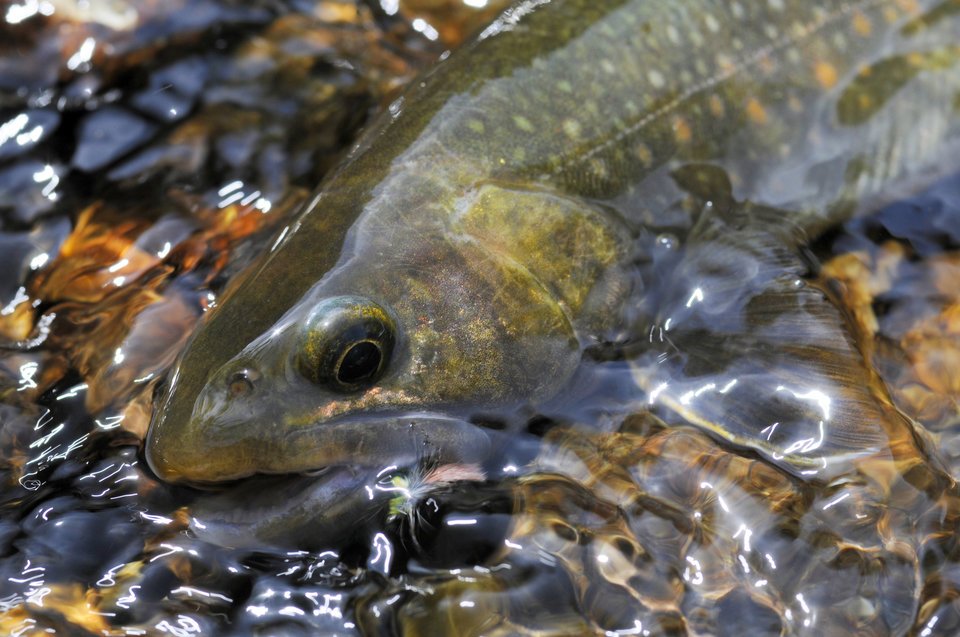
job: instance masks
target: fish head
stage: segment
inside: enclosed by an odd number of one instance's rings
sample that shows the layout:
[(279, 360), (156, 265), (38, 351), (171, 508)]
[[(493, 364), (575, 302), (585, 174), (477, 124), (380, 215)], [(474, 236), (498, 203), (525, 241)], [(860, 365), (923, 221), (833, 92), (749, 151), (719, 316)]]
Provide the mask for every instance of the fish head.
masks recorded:
[[(175, 372), (162, 398), (147, 444), (148, 461), (162, 479), (201, 482), (235, 479), (254, 474), (310, 471), (329, 466), (404, 463), (432, 456), (440, 462), (467, 463), (482, 459), (489, 444), (487, 434), (471, 421), (473, 416), (533, 403), (555, 395), (578, 367), (582, 348), (570, 309), (573, 295), (545, 282), (550, 265), (544, 251), (524, 263), (520, 257), (530, 249), (492, 236), (490, 215), (515, 211), (518, 198), (527, 206), (539, 205), (539, 224), (503, 224), (514, 243), (527, 241), (523, 233), (542, 232), (544, 222), (554, 235), (539, 238), (549, 243), (562, 228), (550, 225), (551, 214), (576, 217), (569, 203), (538, 193), (508, 193), (497, 187), (473, 194), (454, 225), (406, 229), (405, 241), (364, 234), (363, 228), (354, 231), (352, 255), (329, 272), (278, 321), (222, 364), (212, 366), (200, 392), (180, 386)], [(569, 231), (583, 238), (588, 217), (581, 217)], [(562, 268), (560, 277), (568, 287), (571, 273)], [(189, 349), (178, 369), (189, 366)], [(486, 223), (469, 221), (482, 212)], [(578, 254), (590, 254), (578, 244)]]

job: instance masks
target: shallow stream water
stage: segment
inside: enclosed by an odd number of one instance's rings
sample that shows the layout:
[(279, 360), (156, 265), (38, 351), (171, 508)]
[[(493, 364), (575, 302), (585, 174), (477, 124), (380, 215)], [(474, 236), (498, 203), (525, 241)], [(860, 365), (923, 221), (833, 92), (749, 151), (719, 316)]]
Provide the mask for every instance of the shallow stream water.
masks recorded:
[[(150, 417), (152, 391), (203, 313), (215, 307), (222, 288), (270, 240), (273, 227), (302, 203), (372, 115), (389, 103), (407, 81), (490, 17), (494, 8), (482, 2), (231, 2), (226, 0), (23, 2), (0, 4), (0, 335), (6, 345), (0, 352), (0, 633), (15, 635), (431, 635), (886, 634), (951, 635), (960, 631), (960, 561), (955, 532), (960, 506), (956, 487), (927, 478), (921, 469), (888, 476), (891, 464), (832, 482), (804, 481), (757, 456), (670, 421), (670, 413), (622, 406), (627, 365), (598, 350), (588, 401), (525, 417), (485, 481), (464, 481), (407, 500), (399, 515), (372, 517), (354, 535), (320, 551), (268, 546), (228, 548), (188, 529), (193, 508), (211, 494), (157, 482), (142, 461), (141, 445)], [(960, 177), (953, 176), (828, 232), (808, 247), (806, 278), (830, 296), (869, 367), (869, 380), (918, 426), (919, 437), (954, 478), (960, 469)], [(673, 267), (687, 249), (668, 233), (651, 233), (647, 276)], [(297, 497), (303, 484), (258, 479), (238, 486), (237, 502)]]

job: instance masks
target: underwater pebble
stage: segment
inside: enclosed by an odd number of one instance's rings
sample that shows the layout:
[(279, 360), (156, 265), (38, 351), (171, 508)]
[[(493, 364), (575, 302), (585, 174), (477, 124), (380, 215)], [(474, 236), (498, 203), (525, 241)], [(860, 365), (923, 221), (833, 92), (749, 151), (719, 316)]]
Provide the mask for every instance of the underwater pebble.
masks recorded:
[(145, 143), (156, 131), (157, 127), (123, 108), (115, 106), (108, 106), (87, 116), (79, 127), (79, 138), (76, 151), (70, 163), (77, 169), (88, 172), (96, 171), (110, 164), (133, 149)]

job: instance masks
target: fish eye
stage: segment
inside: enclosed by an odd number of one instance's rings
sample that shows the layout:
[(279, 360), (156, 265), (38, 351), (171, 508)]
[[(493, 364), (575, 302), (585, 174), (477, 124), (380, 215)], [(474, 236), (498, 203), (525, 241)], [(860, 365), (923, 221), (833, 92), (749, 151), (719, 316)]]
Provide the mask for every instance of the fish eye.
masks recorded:
[(325, 299), (314, 308), (306, 322), (296, 354), (296, 363), (301, 374), (313, 382), (340, 391), (356, 391), (370, 386), (378, 380), (388, 365), (396, 337), (395, 322), (385, 309), (369, 299), (353, 296), (342, 296)]
[(360, 341), (349, 346), (340, 361), (335, 371), (337, 379), (341, 384), (348, 385), (358, 383), (374, 375), (380, 368), (383, 357), (380, 348), (376, 343), (369, 341)]
[(227, 379), (227, 389), (231, 397), (239, 397), (248, 394), (254, 390), (254, 382), (259, 378), (259, 374), (250, 369), (242, 369), (231, 373)]

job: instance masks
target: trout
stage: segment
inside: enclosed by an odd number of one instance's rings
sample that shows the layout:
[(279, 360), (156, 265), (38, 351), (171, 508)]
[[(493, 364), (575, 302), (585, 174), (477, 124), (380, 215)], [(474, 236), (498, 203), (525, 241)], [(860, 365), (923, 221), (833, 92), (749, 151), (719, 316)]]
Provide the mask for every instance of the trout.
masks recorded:
[(603, 369), (624, 370), (632, 388), (620, 409), (657, 408), (736, 446), (752, 449), (787, 472), (812, 479), (837, 473), (864, 456), (906, 457), (919, 444), (909, 424), (878, 389), (829, 297), (806, 280), (802, 246), (832, 225), (955, 169), (960, 130), (960, 0), (523, 0), (412, 85), (380, 118), (273, 246), (205, 319), (169, 376), (149, 431), (145, 452), (152, 469), (165, 480), (204, 483), (346, 465), (373, 467), (419, 462), (472, 463), (488, 457), (492, 445), (483, 414), (534, 411), (585, 400)]

